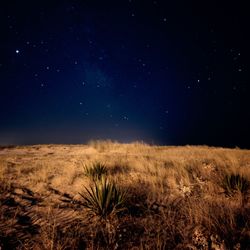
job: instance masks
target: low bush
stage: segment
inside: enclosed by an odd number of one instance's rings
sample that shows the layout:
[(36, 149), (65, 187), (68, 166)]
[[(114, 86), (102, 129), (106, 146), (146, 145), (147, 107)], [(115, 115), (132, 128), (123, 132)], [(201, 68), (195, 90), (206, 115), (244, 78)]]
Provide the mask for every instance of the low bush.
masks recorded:
[(246, 178), (241, 175), (237, 174), (230, 174), (225, 176), (223, 181), (222, 186), (224, 188), (226, 195), (231, 196), (235, 195), (234, 194), (234, 193), (239, 192), (244, 195), (245, 194), (248, 192), (250, 186), (249, 182)]
[(82, 194), (80, 193), (84, 200), (84, 206), (92, 213), (103, 218), (107, 217), (108, 215), (115, 214), (125, 209), (126, 194), (127, 193), (123, 191), (116, 187), (115, 183), (114, 183), (110, 181), (105, 177), (103, 177), (99, 180), (97, 180), (93, 182), (93, 186), (89, 188), (85, 188), (86, 193)]
[(102, 176), (107, 174), (108, 171), (107, 170), (106, 166), (102, 164), (97, 162), (98, 163), (95, 163), (90, 166), (84, 166), (84, 172), (85, 176), (87, 176), (94, 180), (98, 180), (101, 179)]

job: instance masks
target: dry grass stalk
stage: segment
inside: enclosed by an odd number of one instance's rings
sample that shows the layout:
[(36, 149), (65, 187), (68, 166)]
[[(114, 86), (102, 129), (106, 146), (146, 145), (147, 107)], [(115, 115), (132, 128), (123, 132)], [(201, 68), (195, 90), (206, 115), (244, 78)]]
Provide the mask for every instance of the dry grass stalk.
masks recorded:
[[(1, 147), (0, 152), (0, 248), (5, 249), (110, 249), (200, 249), (229, 249), (234, 248), (247, 249), (250, 236), (250, 201), (248, 184), (250, 179), (250, 150), (218, 148), (202, 146), (168, 147), (151, 146), (143, 143), (125, 144), (108, 141), (98, 141), (83, 145), (39, 145), (23, 147)], [(81, 165), (90, 166), (97, 161), (105, 166), (106, 170), (104, 176), (112, 183), (116, 183), (122, 189), (127, 189), (126, 210), (115, 216), (110, 216), (104, 220), (100, 220), (98, 214), (90, 218), (88, 213), (84, 206), (84, 202), (79, 192), (85, 195), (84, 186), (91, 192), (96, 190), (93, 180), (97, 182), (97, 178), (89, 178)], [(228, 189), (222, 184), (226, 176), (230, 176), (226, 183)]]

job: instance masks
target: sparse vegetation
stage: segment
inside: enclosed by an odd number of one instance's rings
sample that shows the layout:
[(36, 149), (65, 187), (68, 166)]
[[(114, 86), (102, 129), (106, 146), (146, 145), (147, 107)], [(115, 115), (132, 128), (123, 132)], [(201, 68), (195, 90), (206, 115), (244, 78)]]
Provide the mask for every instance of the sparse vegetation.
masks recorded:
[(80, 193), (84, 200), (85, 201), (84, 206), (89, 209), (90, 212), (103, 218), (106, 218), (108, 215), (117, 213), (125, 209), (126, 193), (118, 188), (117, 187), (114, 183), (110, 181), (105, 177), (104, 177), (99, 180), (94, 181), (93, 186), (89, 187), (90, 188), (85, 188), (86, 193), (84, 194)]
[[(208, 250), (235, 249), (242, 250), (249, 249), (250, 231), (250, 198), (249, 194), (250, 166), (250, 150), (218, 148), (202, 146), (168, 147), (152, 146), (143, 143), (127, 144), (114, 143), (110, 141), (100, 141), (85, 145), (42, 145), (6, 148), (0, 152), (0, 250), (17, 249), (91, 249), (140, 249), (179, 249)], [(83, 169), (82, 162), (88, 167)]]

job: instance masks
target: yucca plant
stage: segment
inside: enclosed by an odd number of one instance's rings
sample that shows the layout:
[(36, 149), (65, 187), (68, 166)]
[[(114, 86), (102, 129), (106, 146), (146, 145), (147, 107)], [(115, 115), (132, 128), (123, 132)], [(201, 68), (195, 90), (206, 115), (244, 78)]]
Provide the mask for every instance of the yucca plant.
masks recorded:
[(102, 176), (107, 174), (108, 171), (107, 170), (106, 166), (98, 162), (96, 163), (94, 163), (90, 166), (84, 166), (84, 174), (89, 177), (90, 177), (94, 180), (98, 180), (101, 179)]
[(85, 188), (86, 193), (84, 194), (79, 193), (83, 198), (85, 202), (84, 201), (84, 205), (90, 212), (103, 218), (107, 217), (108, 215), (115, 214), (125, 209), (126, 193), (118, 188), (116, 186), (113, 182), (109, 181), (106, 177), (103, 177), (99, 180), (97, 180), (93, 182), (93, 186), (89, 188)]
[(224, 188), (225, 192), (228, 196), (232, 196), (235, 192), (239, 192), (243, 194), (246, 194), (248, 191), (250, 186), (249, 182), (246, 178), (241, 175), (237, 174), (228, 174), (230, 175), (226, 175), (223, 181), (222, 186)]

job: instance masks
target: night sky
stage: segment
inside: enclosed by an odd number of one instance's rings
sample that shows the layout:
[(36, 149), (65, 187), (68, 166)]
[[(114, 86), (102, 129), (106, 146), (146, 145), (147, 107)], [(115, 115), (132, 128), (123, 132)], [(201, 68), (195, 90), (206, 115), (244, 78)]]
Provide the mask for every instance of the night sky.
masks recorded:
[(124, 0), (108, 1), (103, 0), (53, 1), (5, 1), (0, 2), (0, 144), (85, 143), (92, 139), (109, 139), (127, 142), (138, 140), (161, 145), (204, 145), (250, 148), (250, 124), (249, 35), (250, 16), (246, 1), (215, 1), (154, 1)]

